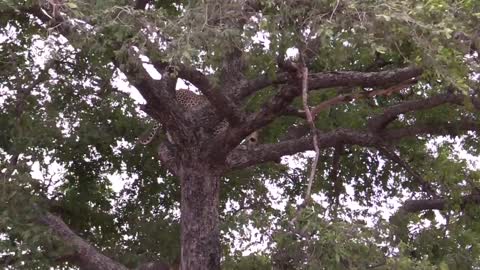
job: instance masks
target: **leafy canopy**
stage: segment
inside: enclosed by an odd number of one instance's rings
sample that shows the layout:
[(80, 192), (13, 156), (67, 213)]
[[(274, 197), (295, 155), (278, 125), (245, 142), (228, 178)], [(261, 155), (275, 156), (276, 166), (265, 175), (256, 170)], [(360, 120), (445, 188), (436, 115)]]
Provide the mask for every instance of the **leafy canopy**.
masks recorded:
[[(74, 30), (86, 33), (68, 41), (54, 29), (25, 12), (39, 2), (1, 0), (0, 5), (0, 141), (1, 173), (10, 177), (1, 179), (0, 250), (14, 258), (11, 269), (45, 269), (70, 252), (32, 219), (38, 212), (30, 206), (36, 203), (53, 210), (81, 236), (98, 247), (104, 253), (128, 266), (159, 258), (172, 263), (179, 255), (179, 182), (155, 158), (155, 146), (140, 147), (134, 142), (150, 120), (139, 110), (139, 105), (112, 80), (120, 76), (112, 61), (123, 62), (131, 45), (151, 59), (191, 65), (220, 81), (223, 52), (231, 48), (242, 49), (248, 61), (247, 77), (255, 79), (260, 73), (275, 77), (278, 55), (291, 57), (297, 44), (313, 38), (318, 42), (308, 58), (311, 73), (326, 71), (374, 71), (414, 64), (425, 69), (421, 81), (405, 93), (358, 100), (332, 107), (317, 116), (316, 125), (321, 131), (341, 128), (362, 129), (370, 116), (380, 113), (386, 107), (443, 93), (451, 86), (467, 96), (477, 88), (478, 59), (460, 38), (460, 33), (473, 37), (471, 42), (479, 44), (480, 4), (475, 0), (454, 1), (440, 0), (364, 0), (261, 1), (261, 12), (249, 19), (241, 32), (229, 23), (242, 18), (242, 1), (153, 1), (146, 11), (134, 9), (131, 1), (66, 1), (58, 9), (76, 20)], [(225, 269), (270, 269), (273, 262), (279, 267), (305, 269), (470, 269), (479, 268), (480, 234), (479, 209), (474, 205), (464, 205), (462, 198), (478, 189), (480, 173), (459, 154), (458, 150), (476, 156), (480, 150), (475, 132), (470, 132), (455, 140), (427, 135), (400, 141), (394, 149), (427, 182), (432, 184), (449, 203), (442, 211), (429, 210), (418, 213), (393, 212), (407, 199), (422, 199), (422, 184), (400, 163), (386, 157), (377, 149), (350, 145), (322, 149), (313, 189), (316, 200), (303, 211), (298, 226), (293, 229), (290, 222), (297, 213), (297, 205), (305, 190), (309, 157), (299, 153), (289, 164), (299, 164), (295, 168), (271, 163), (231, 172), (223, 178), (221, 189), (221, 225)], [(478, 113), (468, 101), (466, 107), (442, 106), (405, 115), (391, 125), (402, 127), (415, 123), (454, 122), (465, 116), (477, 119)], [(277, 143), (291, 126), (303, 123), (302, 119), (289, 116), (279, 118), (260, 132), (262, 143)], [(248, 109), (254, 111), (277, 90), (270, 88), (259, 92), (248, 101)], [(339, 88), (310, 93), (309, 103), (316, 104), (336, 96)], [(252, 239), (262, 247), (252, 254), (249, 244)], [(123, 185), (119, 192), (113, 191), (112, 180)], [(55, 267), (67, 269), (66, 263), (61, 261)], [(299, 109), (302, 105), (299, 99), (293, 103)], [(158, 50), (151, 51), (152, 39)], [(55, 1), (39, 1), (46, 5)]]

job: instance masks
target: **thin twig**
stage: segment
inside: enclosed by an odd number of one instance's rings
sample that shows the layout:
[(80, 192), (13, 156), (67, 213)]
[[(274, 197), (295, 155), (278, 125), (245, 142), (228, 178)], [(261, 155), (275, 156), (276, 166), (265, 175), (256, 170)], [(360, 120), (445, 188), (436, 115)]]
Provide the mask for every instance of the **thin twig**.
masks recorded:
[(333, 18), (334, 14), (335, 14), (340, 2), (340, 0), (337, 0), (336, 3), (336, 4), (333, 11), (332, 12), (329, 20), (331, 21)]
[(316, 167), (317, 167), (320, 151), (318, 144), (318, 141), (316, 129), (312, 114), (308, 105), (308, 68), (303, 65), (301, 75), (302, 73), (302, 95), (303, 105), (307, 120), (311, 128), (313, 136), (312, 135), (312, 140), (315, 152), (314, 160), (312, 164), (310, 173), (308, 179), (308, 183), (307, 190), (305, 196), (305, 200), (306, 202), (310, 200), (311, 192), (312, 185), (315, 178)]
[[(304, 59), (302, 54), (300, 54), (301, 65), (299, 68), (300, 74), (302, 81), (301, 85), (302, 89), (302, 97), (303, 105), (307, 121), (309, 124), (313, 134), (312, 139), (313, 144), (315, 152), (315, 156), (311, 166), (310, 175), (309, 173), (307, 188), (305, 195), (304, 201), (298, 208), (295, 217), (290, 221), (290, 225), (294, 226), (295, 223), (298, 219), (303, 211), (304, 208), (308, 205), (311, 200), (311, 191), (314, 180), (315, 180), (316, 170), (318, 163), (320, 153), (320, 149), (318, 145), (318, 134), (315, 125), (313, 116), (308, 105), (308, 69), (305, 64)], [(303, 235), (303, 230), (297, 232), (301, 235)]]

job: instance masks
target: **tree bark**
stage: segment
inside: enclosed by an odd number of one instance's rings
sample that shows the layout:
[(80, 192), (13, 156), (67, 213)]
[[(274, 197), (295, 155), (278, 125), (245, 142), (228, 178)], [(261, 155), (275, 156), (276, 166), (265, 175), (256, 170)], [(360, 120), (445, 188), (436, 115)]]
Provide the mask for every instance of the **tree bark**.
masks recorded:
[(56, 236), (73, 249), (75, 253), (72, 259), (81, 269), (88, 270), (127, 270), (127, 268), (118, 262), (104, 255), (93, 246), (75, 233), (58, 217), (48, 212), (45, 213), (45, 214), (39, 217), (39, 221), (50, 229)]
[(215, 270), (220, 269), (220, 244), (219, 221), (219, 191), (220, 173), (216, 173), (212, 167), (198, 162), (189, 162), (189, 164), (180, 166), (178, 173), (181, 183), (181, 244), (182, 248), (181, 255), (181, 270)]

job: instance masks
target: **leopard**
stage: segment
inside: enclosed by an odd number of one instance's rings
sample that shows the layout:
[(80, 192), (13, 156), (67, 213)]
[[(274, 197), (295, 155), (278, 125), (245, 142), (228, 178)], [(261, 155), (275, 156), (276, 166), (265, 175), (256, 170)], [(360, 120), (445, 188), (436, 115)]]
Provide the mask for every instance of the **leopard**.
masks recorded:
[[(198, 108), (205, 105), (209, 102), (207, 98), (203, 95), (197, 94), (190, 90), (186, 89), (180, 89), (176, 91), (176, 95), (175, 99), (180, 106), (185, 110), (189, 110)], [(139, 144), (145, 145), (149, 144), (153, 141), (161, 127), (160, 123), (156, 122), (151, 130), (140, 136), (138, 140), (137, 140)], [(223, 132), (227, 129), (229, 125), (226, 120), (222, 120), (213, 130), (213, 135), (215, 136)], [(250, 144), (255, 144), (258, 138), (258, 134), (259, 133), (255, 132), (247, 137), (247, 142)]]

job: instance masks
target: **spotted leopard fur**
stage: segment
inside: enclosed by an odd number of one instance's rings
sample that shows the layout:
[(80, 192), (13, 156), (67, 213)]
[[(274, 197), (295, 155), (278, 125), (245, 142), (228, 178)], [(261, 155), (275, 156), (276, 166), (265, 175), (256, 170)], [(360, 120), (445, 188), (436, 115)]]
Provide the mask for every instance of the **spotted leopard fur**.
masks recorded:
[[(189, 110), (193, 108), (199, 107), (205, 104), (207, 104), (208, 100), (205, 96), (196, 94), (190, 90), (184, 89), (180, 89), (176, 91), (176, 100), (179, 105), (183, 107), (184, 110)], [(155, 123), (152, 129), (147, 133), (139, 137), (138, 142), (139, 143), (144, 145), (148, 144), (153, 141), (155, 137), (161, 126), (160, 123)], [(228, 126), (228, 121), (224, 120), (216, 126), (214, 130), (214, 136), (224, 131)]]

